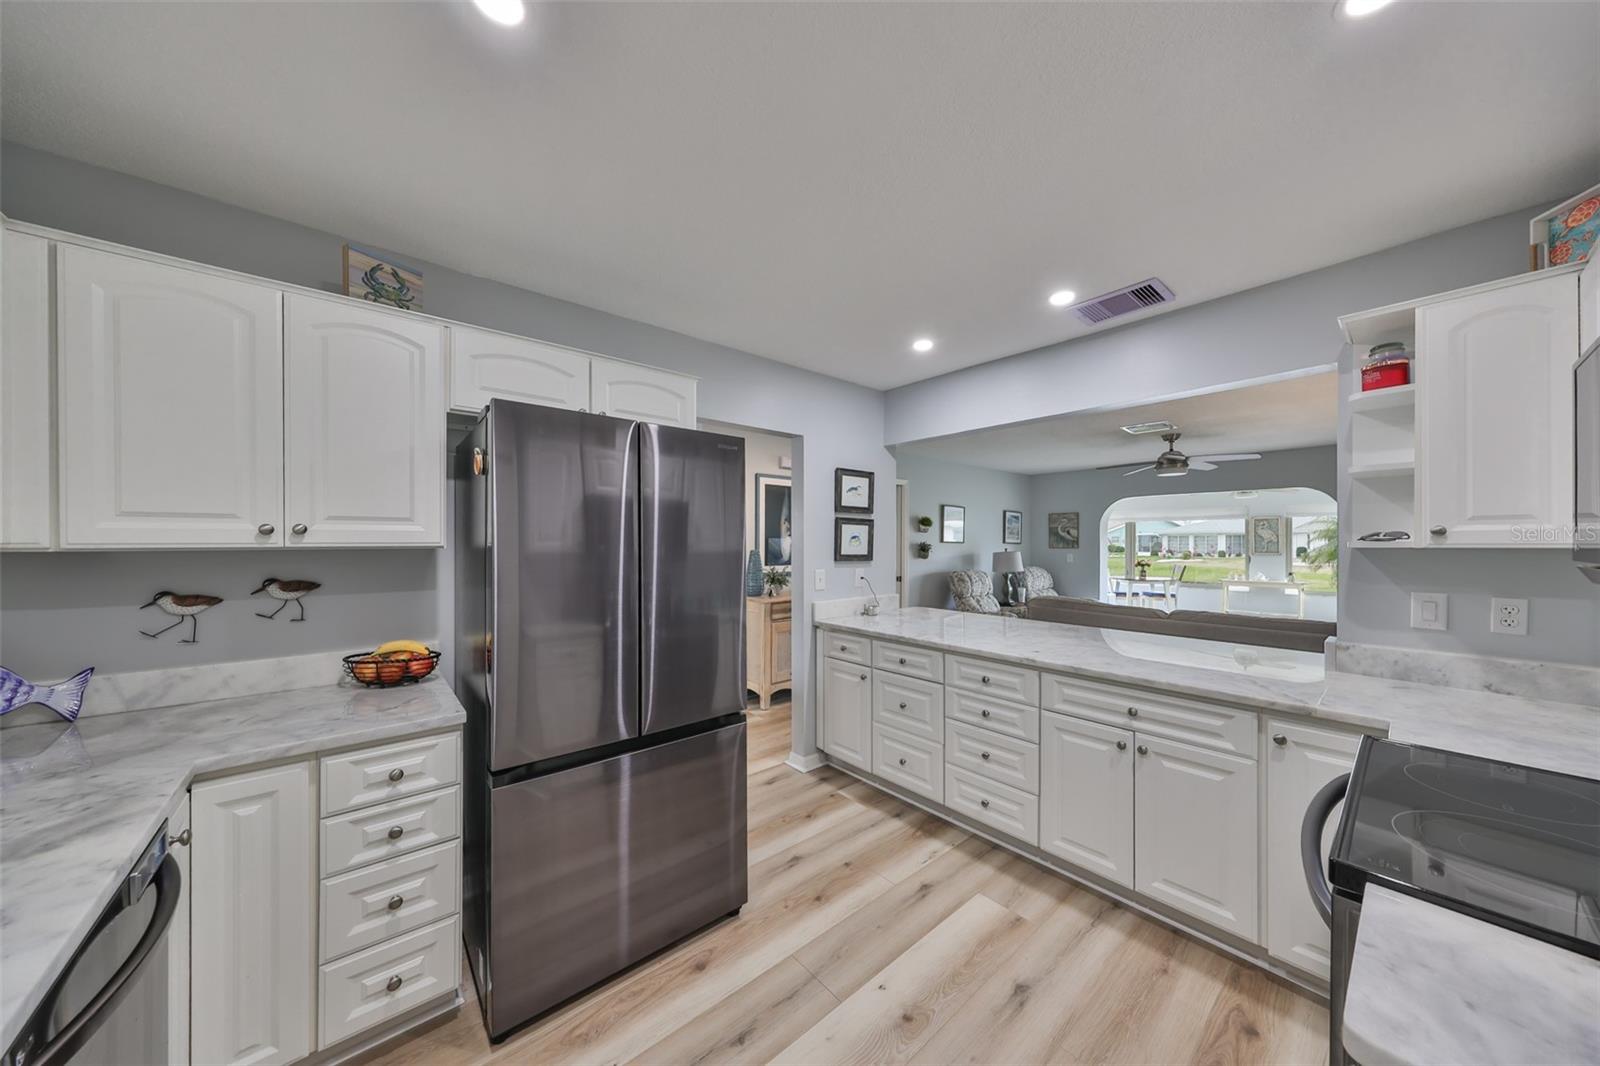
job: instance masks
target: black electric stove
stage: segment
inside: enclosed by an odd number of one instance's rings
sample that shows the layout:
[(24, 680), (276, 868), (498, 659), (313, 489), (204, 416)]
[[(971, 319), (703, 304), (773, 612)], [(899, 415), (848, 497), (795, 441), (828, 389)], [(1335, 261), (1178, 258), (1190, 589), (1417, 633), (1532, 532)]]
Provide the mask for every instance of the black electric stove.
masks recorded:
[(1600, 781), (1368, 737), (1364, 739), (1350, 783), (1330, 865), (1335, 893), (1358, 902), (1367, 883), (1381, 884), (1595, 958), (1600, 958)]

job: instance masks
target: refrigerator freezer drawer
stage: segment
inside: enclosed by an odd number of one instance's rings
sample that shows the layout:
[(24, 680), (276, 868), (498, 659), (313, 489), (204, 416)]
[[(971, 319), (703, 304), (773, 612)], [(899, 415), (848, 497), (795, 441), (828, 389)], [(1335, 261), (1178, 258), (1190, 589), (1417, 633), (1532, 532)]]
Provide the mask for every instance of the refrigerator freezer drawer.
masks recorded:
[(745, 723), (739, 723), (609, 759), (494, 788), (490, 795), (489, 954), (487, 1028), (493, 1038), (739, 907), (747, 900)]

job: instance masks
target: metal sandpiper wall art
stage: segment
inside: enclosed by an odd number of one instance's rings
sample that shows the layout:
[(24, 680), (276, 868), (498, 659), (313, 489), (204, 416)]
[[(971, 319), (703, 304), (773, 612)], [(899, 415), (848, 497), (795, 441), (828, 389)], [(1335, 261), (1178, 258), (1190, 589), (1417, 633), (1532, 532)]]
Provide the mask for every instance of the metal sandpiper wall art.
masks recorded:
[(182, 594), (164, 590), (155, 594), (153, 598), (138, 609), (143, 610), (153, 606), (177, 619), (173, 623), (154, 632), (140, 630), (145, 637), (156, 638), (179, 625), (186, 619), (191, 622), (191, 636), (179, 642), (192, 644), (197, 642), (197, 616), (202, 612), (222, 602), (222, 597), (203, 594)]
[(249, 594), (253, 596), (263, 592), (280, 602), (277, 608), (268, 613), (256, 612), (258, 618), (273, 619), (292, 602), (299, 610), (298, 617), (290, 619), (291, 623), (305, 620), (304, 596), (321, 587), (319, 582), (307, 580), (283, 580), (272, 576), (264, 579), (260, 585)]

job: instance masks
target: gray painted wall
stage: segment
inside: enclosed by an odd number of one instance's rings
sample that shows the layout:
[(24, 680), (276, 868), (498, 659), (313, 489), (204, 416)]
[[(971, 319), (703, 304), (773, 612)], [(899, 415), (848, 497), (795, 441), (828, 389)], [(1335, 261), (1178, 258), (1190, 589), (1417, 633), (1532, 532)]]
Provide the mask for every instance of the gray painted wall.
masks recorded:
[[(932, 545), (929, 559), (918, 559), (913, 552), (909, 560), (905, 596), (909, 606), (950, 607), (948, 572), (960, 569), (990, 570), (993, 552), (1019, 547), (1028, 563), (1036, 562), (1044, 543), (1043, 519), (1029, 513), (1029, 479), (1025, 476), (903, 455), (899, 457), (899, 478), (908, 482), (910, 514), (903, 517), (903, 527), (912, 544), (924, 539)], [(942, 544), (939, 539), (940, 504), (956, 504), (966, 507), (966, 542), (961, 544)], [(1002, 512), (1005, 508), (1024, 512), (1023, 545), (1003, 545)], [(923, 535), (912, 524), (919, 514), (933, 518), (935, 528)], [(893, 540), (885, 539), (885, 551), (895, 551)]]
[(1120, 498), (1211, 491), (1307, 487), (1333, 495), (1336, 483), (1336, 448), (1329, 446), (1268, 452), (1258, 461), (1221, 464), (1217, 470), (1180, 478), (1124, 477), (1120, 471), (1078, 471), (1034, 476), (1030, 480), (1029, 533), (1037, 529), (1041, 547), (1048, 512), (1073, 511), (1080, 512), (1080, 549), (1073, 551), (1046, 548), (1029, 556), (1027, 560), (1044, 566), (1055, 575), (1058, 591), (1070, 596), (1097, 597), (1103, 564), (1098, 533), (1106, 512)]
[[(700, 376), (699, 412), (702, 417), (795, 436), (796, 527), (803, 532), (796, 558), (796, 614), (805, 619), (809, 600), (851, 596), (850, 569), (832, 562), (832, 471), (837, 466), (874, 470), (880, 486), (893, 486), (896, 464), (884, 445), (884, 394), (663, 329), (417, 260), (398, 248), (393, 253), (415, 264), (426, 274), (425, 305), (429, 313)], [(14, 218), (310, 287), (339, 291), (341, 237), (156, 184), (6, 142), (0, 145), (0, 210)], [(70, 602), (89, 602), (87, 567), (22, 555), (0, 558), (0, 583), (35, 591), (27, 600), (7, 599), (9, 611), (48, 611), (48, 595)], [(292, 549), (242, 553), (217, 561), (219, 584), (247, 585), (263, 569), (297, 569)], [(228, 659), (221, 624), (201, 644), (174, 652), (147, 641), (136, 663), (143, 667)], [(441, 620), (440, 632), (447, 631), (452, 596), (447, 552), (433, 552), (437, 572), (431, 602), (417, 609)], [(803, 753), (812, 750), (814, 708), (804, 674), (796, 674), (794, 747)], [(391, 577), (397, 591), (431, 598), (406, 563), (360, 561)], [(129, 592), (146, 574), (147, 555), (111, 552), (103, 567), (128, 578)], [(893, 587), (893, 552), (880, 550), (868, 571), (877, 588)], [(289, 653), (291, 637), (274, 635), (249, 642), (256, 658)], [(893, 492), (879, 492), (876, 519), (887, 529), (895, 524)], [(795, 626), (797, 662), (809, 661), (810, 627)], [(124, 626), (124, 607), (106, 606), (109, 615), (97, 632)], [(27, 660), (12, 660), (8, 647), (6, 665), (26, 673), (46, 673)], [(329, 626), (327, 647), (348, 647), (350, 636)], [(49, 590), (26, 576), (39, 571), (55, 576)], [(812, 575), (822, 570), (827, 591), (813, 592)]]
[(1027, 421), (1074, 411), (1127, 406), (1337, 363), (1343, 343), (1336, 321), (1339, 315), (1504, 277), (1526, 270), (1528, 219), (1549, 205), (1539, 205), (1268, 285), (1124, 326), (891, 390), (887, 395), (887, 442), (893, 444), (948, 435), (996, 424)]

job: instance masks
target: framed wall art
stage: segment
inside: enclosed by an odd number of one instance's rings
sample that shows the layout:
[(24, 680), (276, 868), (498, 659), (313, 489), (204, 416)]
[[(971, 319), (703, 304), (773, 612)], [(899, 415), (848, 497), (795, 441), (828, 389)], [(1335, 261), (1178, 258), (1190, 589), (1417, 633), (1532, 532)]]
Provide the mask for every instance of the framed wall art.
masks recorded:
[(1003, 544), (1021, 544), (1023, 540), (1023, 515), (1021, 511), (1009, 510), (1003, 510)]
[(1062, 549), (1077, 550), (1080, 545), (1080, 512), (1058, 512), (1048, 514), (1048, 547), (1054, 549)]
[(940, 539), (942, 543), (965, 543), (965, 519), (964, 506), (944, 504), (940, 508)]
[(874, 491), (875, 475), (869, 471), (835, 468), (835, 511), (870, 514), (874, 511)]
[(421, 271), (397, 262), (380, 257), (378, 254), (354, 245), (346, 244), (343, 250), (343, 267), (346, 295), (403, 309), (422, 310), (423, 277)]
[(1282, 518), (1275, 516), (1270, 517), (1252, 517), (1250, 521), (1250, 554), (1262, 556), (1283, 555)]
[(758, 473), (755, 477), (756, 493), (756, 534), (758, 541), (757, 548), (762, 566), (792, 566), (792, 544), (791, 479)]
[(836, 562), (870, 562), (873, 558), (873, 544), (874, 520), (849, 517), (835, 517), (835, 530), (834, 557)]

